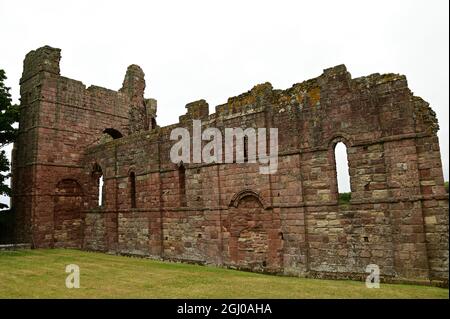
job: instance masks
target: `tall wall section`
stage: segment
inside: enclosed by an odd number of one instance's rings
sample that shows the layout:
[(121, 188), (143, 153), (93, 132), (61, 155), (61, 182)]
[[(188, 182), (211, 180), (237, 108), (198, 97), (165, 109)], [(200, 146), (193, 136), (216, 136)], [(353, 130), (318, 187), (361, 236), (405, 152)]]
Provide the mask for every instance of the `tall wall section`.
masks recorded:
[[(129, 118), (133, 108), (138, 109), (135, 96), (142, 96), (145, 85), (142, 70), (136, 66), (129, 66), (123, 88), (118, 92), (94, 86), (87, 88), (83, 83), (61, 76), (59, 67), (60, 50), (46, 46), (30, 52), (24, 60), (24, 68), (21, 80), (21, 99), (19, 129), (19, 135), (14, 145), (13, 158), (13, 207), (17, 215), (16, 235), (18, 241), (30, 242), (39, 247), (53, 247), (59, 241), (62, 245), (79, 246), (82, 234), (81, 219), (81, 211), (89, 207), (91, 180), (83, 175), (83, 168), (81, 164), (86, 148), (102, 142), (104, 131), (114, 129), (126, 135), (133, 132), (134, 128), (129, 125)], [(58, 235), (58, 230), (66, 220), (70, 219), (69, 223), (74, 224), (78, 235), (71, 234), (71, 241), (64, 238), (65, 234)], [(144, 87), (134, 86), (131, 81), (127, 81), (133, 74)], [(71, 209), (71, 204), (63, 204), (71, 201), (76, 209)], [(55, 209), (60, 208), (59, 214), (54, 215)]]
[[(164, 127), (155, 126), (156, 102), (143, 96), (145, 85), (142, 72), (136, 65), (129, 68), (120, 92), (93, 87), (86, 89), (84, 84), (59, 76), (59, 50), (46, 47), (27, 54), (21, 83), (22, 103), (21, 133), (14, 152), (14, 202), (23, 241), (31, 238), (36, 247), (61, 246), (142, 255), (261, 271), (321, 277), (358, 278), (365, 276), (365, 267), (370, 264), (378, 264), (384, 277), (395, 278), (448, 280), (448, 197), (445, 193), (435, 115), (426, 102), (412, 94), (404, 76), (393, 74), (375, 74), (354, 80), (343, 65), (328, 69), (319, 77), (297, 84), (286, 90), (276, 90), (268, 83), (258, 85), (246, 93), (229, 99), (212, 114), (204, 100), (189, 103), (179, 123)], [(259, 174), (260, 163), (216, 163), (210, 164), (172, 163), (169, 157), (171, 146), (170, 133), (176, 127), (186, 127), (192, 133), (193, 119), (202, 120), (203, 130), (214, 126), (224, 132), (225, 128), (278, 128), (279, 143), (278, 170), (272, 175)], [(347, 146), (352, 197), (349, 205), (339, 205), (334, 148), (339, 141)], [(98, 178), (102, 174), (104, 182), (102, 204), (98, 202)], [(107, 128), (122, 133), (111, 139), (100, 138)]]

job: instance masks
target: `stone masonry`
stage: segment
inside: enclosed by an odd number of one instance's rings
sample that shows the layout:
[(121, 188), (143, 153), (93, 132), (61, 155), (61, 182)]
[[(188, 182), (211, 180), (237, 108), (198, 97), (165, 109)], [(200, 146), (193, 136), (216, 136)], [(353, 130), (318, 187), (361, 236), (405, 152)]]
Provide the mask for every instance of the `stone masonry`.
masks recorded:
[[(319, 77), (297, 84), (286, 90), (273, 89), (270, 83), (261, 84), (215, 108), (216, 112), (211, 115), (204, 99), (187, 104), (187, 111), (176, 124), (160, 128), (156, 123), (156, 100), (144, 98), (145, 78), (140, 66), (132, 65), (128, 68), (121, 90), (115, 91), (95, 86), (86, 87), (83, 83), (60, 75), (60, 50), (46, 46), (26, 54), (21, 82), (21, 104), (20, 133), (13, 151), (13, 208), (16, 214), (16, 235), (18, 241), (31, 243), (33, 247), (68, 247), (207, 264), (257, 271), (316, 277), (349, 278), (366, 278), (365, 266), (377, 263), (383, 277), (389, 279), (434, 280), (448, 282), (448, 197), (445, 192), (437, 132), (438, 126), (435, 114), (427, 103), (409, 90), (405, 76), (394, 74), (377, 74), (353, 79), (343, 64), (326, 70)], [(222, 164), (202, 164), (172, 163), (169, 158), (169, 150), (175, 142), (169, 139), (171, 130), (177, 127), (192, 128), (192, 119), (202, 120), (203, 128), (276, 127), (279, 131), (279, 166), (275, 175), (259, 174), (259, 164), (240, 163)], [(334, 148), (339, 141), (347, 146), (352, 195), (350, 205), (339, 205)], [(102, 203), (98, 201), (100, 176), (104, 181)]]

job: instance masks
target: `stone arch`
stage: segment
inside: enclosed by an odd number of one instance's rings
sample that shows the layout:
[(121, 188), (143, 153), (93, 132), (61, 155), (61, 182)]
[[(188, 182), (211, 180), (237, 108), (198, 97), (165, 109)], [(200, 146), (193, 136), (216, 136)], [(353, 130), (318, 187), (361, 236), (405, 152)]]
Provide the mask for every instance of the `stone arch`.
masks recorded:
[(347, 147), (348, 148), (352, 147), (354, 144), (353, 138), (348, 134), (344, 133), (341, 132), (341, 133), (336, 134), (329, 140), (328, 147), (334, 149), (335, 146), (340, 142), (344, 143)]
[(53, 242), (55, 247), (76, 248), (80, 248), (82, 239), (81, 214), (83, 206), (83, 199), (84, 193), (82, 187), (76, 179), (70, 178), (63, 178), (55, 186), (54, 198), (53, 217), (54, 224), (53, 233)]
[(83, 194), (83, 190), (80, 184), (76, 179), (70, 177), (66, 177), (62, 179), (55, 185), (55, 195), (61, 195), (66, 194), (68, 190), (72, 190), (73, 191), (68, 193), (72, 194), (78, 194), (82, 196)]
[(91, 165), (91, 172), (92, 174), (101, 173), (103, 174), (103, 171), (101, 165), (96, 161), (94, 161)]
[(122, 138), (123, 136), (123, 135), (119, 130), (112, 128), (107, 128), (103, 130), (103, 131), (104, 134), (108, 134), (111, 138), (115, 139)]
[(255, 198), (257, 202), (261, 205), (262, 208), (266, 209), (270, 209), (272, 207), (265, 202), (260, 194), (260, 193), (254, 191), (250, 189), (244, 189), (234, 194), (229, 204), (229, 207), (233, 207), (237, 208), (242, 200), (245, 198), (250, 196)]
[(229, 205), (228, 217), (225, 226), (230, 234), (224, 242), (228, 247), (228, 253), (229, 263), (238, 268), (256, 271), (273, 272), (277, 272), (282, 266), (282, 250), (283, 244), (281, 239), (278, 235), (281, 227), (279, 217), (274, 219), (274, 213), (270, 206), (266, 204), (258, 192), (248, 189), (244, 189), (234, 195)]

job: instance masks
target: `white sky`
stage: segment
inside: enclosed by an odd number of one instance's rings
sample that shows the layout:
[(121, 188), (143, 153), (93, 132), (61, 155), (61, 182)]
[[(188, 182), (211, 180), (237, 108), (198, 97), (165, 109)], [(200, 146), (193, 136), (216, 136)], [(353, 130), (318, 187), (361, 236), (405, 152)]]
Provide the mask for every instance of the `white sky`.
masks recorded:
[(82, 81), (87, 85), (93, 84), (113, 89), (120, 89), (127, 66), (134, 63), (140, 65), (146, 74), (147, 86), (146, 96), (158, 99), (158, 124), (165, 125), (177, 122), (178, 116), (184, 114), (186, 103), (202, 98), (207, 99), (212, 113), (215, 106), (226, 102), (227, 98), (249, 90), (256, 84), (268, 81), (276, 88), (285, 89), (293, 84), (320, 75), (323, 69), (344, 63), (353, 77), (388, 72), (406, 74), (411, 91), (429, 102), (437, 114), (441, 128), (439, 133), (445, 177), (448, 181), (449, 57), (449, 0), (370, 0), (262, 1), (158, 1), (102, 1), (84, 0), (70, 1), (42, 0), (38, 1), (0, 0), (1, 44), (0, 67), (6, 71), (14, 102), (19, 102), (19, 84), (25, 53), (44, 45), (62, 48), (61, 75)]

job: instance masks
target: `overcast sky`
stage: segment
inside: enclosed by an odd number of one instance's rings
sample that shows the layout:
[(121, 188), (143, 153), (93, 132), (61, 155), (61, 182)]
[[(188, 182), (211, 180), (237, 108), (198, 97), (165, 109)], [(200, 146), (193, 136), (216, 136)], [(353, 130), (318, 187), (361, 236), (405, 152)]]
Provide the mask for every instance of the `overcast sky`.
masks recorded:
[(212, 113), (216, 105), (226, 102), (227, 98), (247, 91), (256, 84), (268, 81), (277, 89), (285, 89), (296, 83), (320, 75), (323, 69), (344, 63), (354, 78), (374, 73), (398, 73), (407, 75), (410, 90), (430, 103), (439, 120), (441, 149), (445, 177), (448, 181), (449, 57), (449, 0), (369, 0), (289, 1), (165, 1), (97, 1), (89, 0), (65, 1), (44, 1), (0, 0), (0, 12), (1, 34), (0, 67), (6, 71), (14, 102), (18, 102), (20, 77), (25, 53), (44, 45), (62, 48), (61, 74), (89, 85), (93, 84), (112, 89), (120, 89), (127, 66), (134, 63), (140, 65), (146, 74), (147, 87), (146, 96), (158, 99), (158, 124), (165, 125), (177, 122), (178, 116), (185, 113), (185, 104), (203, 97), (209, 104)]

